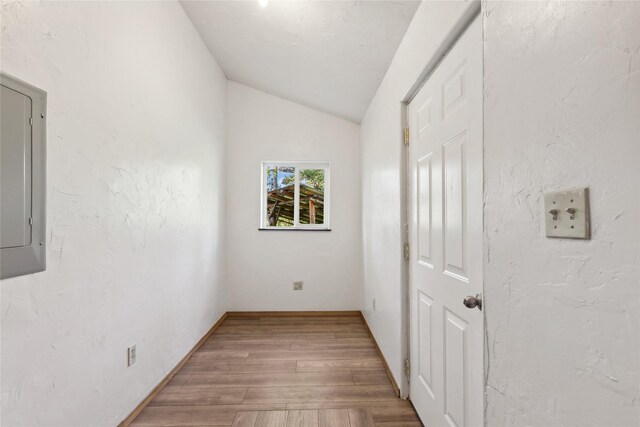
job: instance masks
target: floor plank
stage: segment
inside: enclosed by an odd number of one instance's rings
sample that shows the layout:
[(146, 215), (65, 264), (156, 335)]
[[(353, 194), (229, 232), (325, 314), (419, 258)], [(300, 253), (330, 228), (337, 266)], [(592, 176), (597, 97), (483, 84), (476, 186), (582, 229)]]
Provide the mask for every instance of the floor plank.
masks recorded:
[(268, 326), (222, 326), (215, 332), (221, 335), (227, 335), (231, 334), (236, 335), (277, 334), (297, 334), (320, 333), (361, 334), (367, 334), (366, 328), (362, 325), (304, 325), (300, 326), (284, 325), (270, 325)]
[(211, 349), (201, 348), (197, 352), (193, 354), (191, 360), (203, 358), (208, 359), (231, 359), (246, 358), (251, 354), (247, 351), (229, 350), (215, 350)]
[(370, 338), (370, 334), (366, 331), (362, 331), (364, 332), (335, 332), (334, 336), (338, 339), (344, 339), (363, 338)]
[(318, 410), (289, 410), (287, 420), (287, 427), (318, 427)]
[(350, 408), (348, 409), (350, 424), (351, 427), (371, 427), (374, 425), (370, 410), (369, 408)]
[(248, 387), (271, 386), (300, 386), (323, 385), (353, 385), (352, 377), (350, 372), (326, 372), (282, 373), (283, 372), (271, 373), (259, 372), (257, 373), (243, 373), (239, 374), (235, 373), (230, 374), (226, 373), (203, 375), (193, 375), (184, 385), (184, 387)]
[(239, 411), (236, 415), (232, 427), (254, 427), (257, 419), (258, 413), (257, 411)]
[(319, 332), (317, 333), (279, 333), (257, 334), (246, 334), (236, 335), (232, 334), (220, 335), (215, 334), (208, 339), (215, 342), (220, 341), (266, 341), (271, 340), (275, 341), (290, 340), (311, 340), (315, 339), (330, 340), (335, 340), (337, 336), (333, 333)]
[(215, 405), (216, 407), (236, 411), (274, 411), (280, 411), (288, 409), (286, 404), (282, 403), (248, 404), (240, 403), (242, 404), (225, 404)]
[(224, 322), (218, 330), (224, 329), (248, 327), (271, 328), (294, 328), (319, 329), (323, 328), (328, 329), (334, 328), (339, 329), (343, 328), (362, 329), (367, 329), (362, 321), (347, 321), (321, 320), (317, 317), (304, 320), (302, 319), (262, 319), (253, 321), (247, 320), (239, 322), (235, 321)]
[(200, 349), (207, 350), (233, 350), (246, 352), (255, 351), (267, 351), (290, 350), (292, 347), (293, 341), (263, 341), (206, 341)]
[(319, 427), (349, 427), (350, 425), (348, 409), (325, 409), (318, 412)]
[(278, 351), (250, 352), (249, 359), (259, 359), (263, 360), (267, 359), (280, 360), (315, 360), (320, 359), (325, 360), (342, 359), (377, 358), (377, 351), (372, 349), (367, 350), (300, 350)]
[(204, 425), (231, 425), (236, 415), (237, 409), (232, 409), (214, 406), (147, 406), (140, 414), (131, 425), (134, 426), (149, 426), (164, 427)]
[(352, 370), (353, 381), (355, 385), (378, 385), (385, 384), (389, 383), (390, 379), (386, 371), (384, 370)]
[(412, 405), (407, 401), (407, 405), (394, 407), (380, 406), (372, 407), (371, 412), (374, 422), (418, 422), (419, 420)]
[(420, 422), (407, 422), (400, 421), (396, 422), (388, 422), (374, 423), (374, 427), (424, 427), (422, 423)]
[[(381, 406), (381, 401), (349, 401), (347, 402), (313, 402), (291, 403), (286, 404), (287, 409), (292, 410), (321, 409), (342, 409), (357, 408), (376, 407)], [(386, 409), (387, 408), (405, 407), (408, 405), (411, 409), (412, 407), (408, 402), (398, 399), (386, 401), (382, 403)]]
[(349, 401), (364, 401), (362, 400), (374, 401), (395, 400), (397, 398), (393, 388), (390, 384), (382, 386), (324, 386), (302, 387), (263, 387), (249, 388), (244, 400), (245, 403), (278, 403), (301, 402), (326, 402)]
[(307, 316), (264, 317), (232, 317), (227, 319), (215, 333), (210, 336), (134, 421), (132, 426), (185, 427), (229, 426), (244, 427), (360, 427), (364, 426), (409, 427), (421, 425), (410, 403), (397, 398), (372, 340), (360, 316), (311, 317)]
[(248, 388), (212, 388), (166, 387), (153, 399), (149, 406), (177, 406), (181, 405), (188, 406), (212, 405), (225, 404), (242, 404)]
[(190, 375), (180, 373), (182, 374), (178, 374), (174, 375), (172, 379), (167, 383), (166, 387), (180, 387), (186, 383), (190, 376)]
[(255, 427), (286, 427), (287, 417), (288, 414), (287, 411), (260, 411), (256, 419)]
[(297, 365), (297, 361), (282, 361), (278, 360), (252, 361), (234, 361), (210, 359), (193, 358), (181, 369), (180, 373), (195, 375), (200, 374), (210, 374), (218, 372), (231, 372), (240, 373), (263, 372), (296, 372)]
[(369, 349), (376, 349), (370, 339), (357, 338), (355, 339), (331, 340), (315, 340), (293, 341), (291, 343), (290, 350), (327, 350), (342, 349), (346, 350)]
[(310, 371), (321, 371), (326, 370), (330, 371), (343, 370), (349, 370), (351, 371), (364, 369), (369, 370), (373, 369), (376, 370), (383, 368), (383, 364), (379, 358), (359, 358), (355, 359), (329, 360), (308, 360), (298, 361), (296, 368), (297, 372)]

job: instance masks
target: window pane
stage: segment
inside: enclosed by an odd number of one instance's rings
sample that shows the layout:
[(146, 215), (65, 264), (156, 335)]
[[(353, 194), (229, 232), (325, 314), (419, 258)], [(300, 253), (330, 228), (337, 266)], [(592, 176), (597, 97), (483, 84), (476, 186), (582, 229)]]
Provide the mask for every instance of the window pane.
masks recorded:
[(294, 209), (295, 167), (281, 167), (269, 166), (267, 169), (267, 196), (266, 223), (268, 226), (289, 227), (294, 226)]
[(324, 224), (324, 201), (325, 173), (324, 169), (300, 169), (300, 204), (299, 219), (301, 225), (318, 224)]

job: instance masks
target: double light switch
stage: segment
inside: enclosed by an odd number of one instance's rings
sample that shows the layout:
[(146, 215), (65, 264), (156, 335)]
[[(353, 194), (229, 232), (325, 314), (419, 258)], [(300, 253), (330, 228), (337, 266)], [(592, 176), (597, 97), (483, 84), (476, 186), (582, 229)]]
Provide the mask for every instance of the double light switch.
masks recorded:
[(544, 194), (545, 214), (546, 237), (582, 239), (590, 239), (589, 215), (588, 188), (577, 189)]

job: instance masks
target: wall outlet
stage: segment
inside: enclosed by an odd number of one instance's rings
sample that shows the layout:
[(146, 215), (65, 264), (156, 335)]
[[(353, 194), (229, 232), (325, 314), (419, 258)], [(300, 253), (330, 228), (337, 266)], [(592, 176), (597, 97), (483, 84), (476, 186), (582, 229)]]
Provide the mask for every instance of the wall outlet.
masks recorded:
[(293, 284), (293, 290), (303, 290), (303, 281), (294, 281)]
[(128, 348), (128, 366), (129, 366), (133, 365), (136, 361), (136, 357), (137, 355), (136, 350), (136, 346), (135, 344), (129, 347)]
[(372, 304), (373, 311), (376, 311), (376, 299), (374, 298), (373, 297)]

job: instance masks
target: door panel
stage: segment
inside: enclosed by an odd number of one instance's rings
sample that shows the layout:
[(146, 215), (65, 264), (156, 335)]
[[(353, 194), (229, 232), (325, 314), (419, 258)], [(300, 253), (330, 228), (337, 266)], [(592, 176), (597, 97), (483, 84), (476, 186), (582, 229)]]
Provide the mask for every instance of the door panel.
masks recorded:
[(465, 422), (465, 401), (466, 393), (464, 377), (466, 372), (465, 353), (467, 351), (466, 338), (468, 323), (448, 310), (445, 310), (445, 391), (446, 395), (445, 408), (445, 417), (452, 426), (462, 426), (467, 425)]
[(445, 179), (443, 192), (444, 196), (444, 239), (445, 271), (455, 276), (466, 279), (464, 264), (465, 242), (466, 235), (465, 224), (466, 199), (464, 182), (465, 178), (464, 152), (466, 135), (463, 134), (448, 142), (444, 146), (443, 166)]
[(416, 248), (410, 261), (411, 287), (411, 359), (410, 398), (426, 426), (483, 426), (483, 363), (484, 349), (483, 315), (479, 309), (469, 309), (463, 305), (463, 298), (482, 293), (482, 37), (480, 20), (476, 19), (442, 61), (409, 106), (408, 115), (411, 138), (409, 148), (410, 238), (412, 247)]
[(419, 317), (420, 321), (418, 326), (419, 328), (419, 379), (430, 394), (433, 395), (432, 388), (432, 357), (431, 353), (432, 349), (431, 331), (432, 325), (432, 312), (431, 308), (434, 301), (426, 295), (419, 292)]
[(3, 201), (8, 201), (0, 205), (0, 215), (3, 219), (0, 223), (0, 247), (5, 248), (23, 247), (31, 244), (31, 228), (29, 221), (31, 214), (31, 161), (32, 139), (30, 120), (32, 116), (32, 103), (30, 97), (1, 85), (0, 108), (2, 112), (0, 127), (0, 159), (1, 163), (0, 172), (0, 191), (3, 196)]
[(418, 174), (417, 184), (418, 198), (418, 247), (419, 261), (429, 268), (433, 266), (431, 259), (431, 208), (432, 202), (431, 198), (432, 166), (431, 162), (432, 158), (431, 152), (429, 154), (418, 160), (417, 172)]
[(467, 66), (466, 59), (463, 59), (457, 68), (442, 86), (443, 110), (443, 121), (457, 108), (463, 104), (466, 100), (467, 73)]

